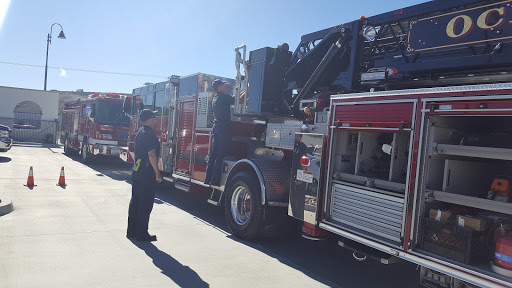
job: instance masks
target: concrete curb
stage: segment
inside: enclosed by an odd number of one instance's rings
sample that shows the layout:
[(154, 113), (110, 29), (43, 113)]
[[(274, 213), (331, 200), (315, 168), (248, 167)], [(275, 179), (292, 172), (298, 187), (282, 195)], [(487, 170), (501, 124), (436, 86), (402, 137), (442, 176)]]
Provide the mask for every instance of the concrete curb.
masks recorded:
[(9, 199), (4, 198), (0, 198), (1, 202), (0, 203), (0, 216), (2, 216), (8, 214), (14, 210), (14, 207), (11, 200)]

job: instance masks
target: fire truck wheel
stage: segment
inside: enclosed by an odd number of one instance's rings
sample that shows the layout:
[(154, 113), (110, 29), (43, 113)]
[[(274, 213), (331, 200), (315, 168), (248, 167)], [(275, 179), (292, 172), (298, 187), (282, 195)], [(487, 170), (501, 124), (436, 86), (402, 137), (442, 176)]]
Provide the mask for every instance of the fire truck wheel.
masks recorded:
[(261, 235), (263, 219), (263, 207), (261, 204), (261, 190), (257, 176), (252, 173), (246, 172), (239, 172), (234, 176), (230, 182), (225, 199), (225, 216), (229, 228), (234, 235), (240, 238), (249, 240), (257, 238)]
[(69, 146), (69, 142), (68, 135), (66, 135), (64, 141), (64, 153), (67, 155), (76, 155), (78, 151), (77, 150), (70, 147)]
[(89, 163), (92, 159), (92, 154), (90, 154), (88, 142), (88, 139), (86, 138), (85, 137), (83, 143), (82, 141), (81, 154), (81, 159), (83, 163)]
[(66, 155), (70, 155), (70, 150), (68, 137), (67, 133), (64, 140), (64, 154)]

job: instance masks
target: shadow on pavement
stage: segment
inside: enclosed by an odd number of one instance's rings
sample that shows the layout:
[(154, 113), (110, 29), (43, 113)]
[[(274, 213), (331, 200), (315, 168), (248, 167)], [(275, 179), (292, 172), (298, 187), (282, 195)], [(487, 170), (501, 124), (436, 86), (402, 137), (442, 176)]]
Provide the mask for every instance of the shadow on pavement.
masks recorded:
[[(292, 218), (286, 215), (286, 209), (279, 209), (282, 215), (277, 215), (278, 221), (277, 227), (266, 228), (266, 237), (260, 240), (251, 242), (242, 240), (236, 237), (231, 235), (225, 221), (223, 207), (217, 207), (207, 203), (208, 195), (205, 193), (188, 193), (174, 189), (158, 189), (154, 203), (161, 205), (170, 205), (178, 208), (192, 215), (198, 220), (225, 234), (229, 239), (250, 247), (278, 260), (278, 261), (303, 273), (312, 279), (330, 287), (340, 287), (332, 281), (320, 276), (314, 269), (308, 269), (319, 265), (310, 260), (310, 249), (315, 247), (314, 243), (304, 240), (296, 230), (300, 228)], [(286, 243), (286, 245), (293, 247), (298, 250), (285, 251), (289, 253), (300, 255), (305, 252), (309, 256), (305, 258), (306, 262), (310, 261), (309, 265), (302, 266), (287, 259), (289, 255), (287, 255), (274, 251), (273, 246), (277, 243)], [(330, 249), (336, 249), (336, 246), (330, 245)]]
[[(96, 157), (89, 163), (83, 164), (98, 172), (95, 174), (99, 177), (103, 177), (106, 176), (112, 179), (119, 181), (124, 181), (131, 184), (131, 172), (132, 164), (124, 161), (117, 157), (103, 157)], [(75, 161), (80, 162), (81, 160), (80, 155), (66, 155), (62, 152), (63, 155)]]
[(11, 158), (10, 157), (6, 157), (0, 156), (0, 163), (6, 163), (11, 161)]
[(157, 189), (155, 205), (169, 205), (180, 209), (192, 215), (198, 220), (225, 234), (231, 240), (241, 243), (267, 255), (321, 283), (330, 287), (367, 287), (420, 288), (418, 274), (415, 265), (405, 262), (389, 265), (385, 265), (371, 260), (360, 262), (354, 260), (351, 252), (338, 246), (339, 237), (333, 234), (326, 241), (313, 241), (304, 239), (301, 235), (301, 225), (287, 214), (286, 209), (278, 209), (274, 211), (273, 218), (278, 220), (275, 226), (267, 226), (267, 237), (257, 241), (247, 241), (241, 240), (231, 235), (225, 221), (224, 207), (217, 207), (207, 203), (208, 193), (188, 193), (174, 189)]
[(155, 266), (162, 270), (161, 272), (182, 288), (198, 288), (209, 287), (209, 284), (202, 280), (200, 276), (193, 270), (189, 267), (183, 265), (167, 253), (158, 249), (153, 243), (132, 241), (133, 244), (143, 251), (152, 259)]
[(44, 148), (48, 149), (55, 148), (62, 148), (62, 146), (58, 144), (51, 144), (41, 143), (23, 142), (16, 142), (16, 141), (13, 143), (13, 147), (23, 147), (40, 148)]

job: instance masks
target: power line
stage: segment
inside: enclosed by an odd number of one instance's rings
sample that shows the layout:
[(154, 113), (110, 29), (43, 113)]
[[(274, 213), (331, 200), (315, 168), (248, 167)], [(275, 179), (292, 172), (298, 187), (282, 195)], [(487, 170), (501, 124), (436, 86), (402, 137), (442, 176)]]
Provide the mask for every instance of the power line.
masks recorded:
[[(142, 74), (130, 73), (116, 72), (106, 71), (94, 70), (80, 69), (72, 68), (54, 67), (48, 66), (49, 69), (62, 69), (72, 71), (74, 71), (92, 73), (113, 74), (117, 75), (134, 76), (154, 77), (155, 78), (166, 78), (166, 76), (156, 75)], [(45, 68), (45, 66), (39, 65), (28, 64), (11, 62), (1, 61), (0, 60), (0, 64), (5, 64), (19, 66), (34, 67), (41, 68)]]

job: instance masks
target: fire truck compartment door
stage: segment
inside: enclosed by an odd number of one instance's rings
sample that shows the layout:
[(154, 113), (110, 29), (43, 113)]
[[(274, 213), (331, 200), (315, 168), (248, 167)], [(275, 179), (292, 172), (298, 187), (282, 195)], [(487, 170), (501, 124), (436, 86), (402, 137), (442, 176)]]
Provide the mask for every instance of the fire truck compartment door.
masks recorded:
[(178, 131), (176, 147), (176, 158), (174, 168), (174, 172), (180, 174), (185, 177), (190, 178), (191, 174), (192, 156), (194, 136), (193, 134), (195, 114), (195, 101), (184, 101), (179, 103), (179, 109), (180, 113), (178, 119)]
[(335, 113), (334, 124), (336, 127), (350, 129), (379, 129), (402, 130), (410, 130), (414, 112), (415, 102), (398, 102), (376, 103), (373, 101), (369, 101), (365, 102), (343, 102), (334, 104), (334, 109)]
[(322, 167), (322, 155), (324, 144), (324, 134), (295, 133), (295, 140), (292, 167), (292, 176), (290, 185), (291, 189), (289, 199), (289, 205), (288, 214), (293, 217), (304, 221), (311, 224), (316, 224), (319, 201), (318, 193)]

